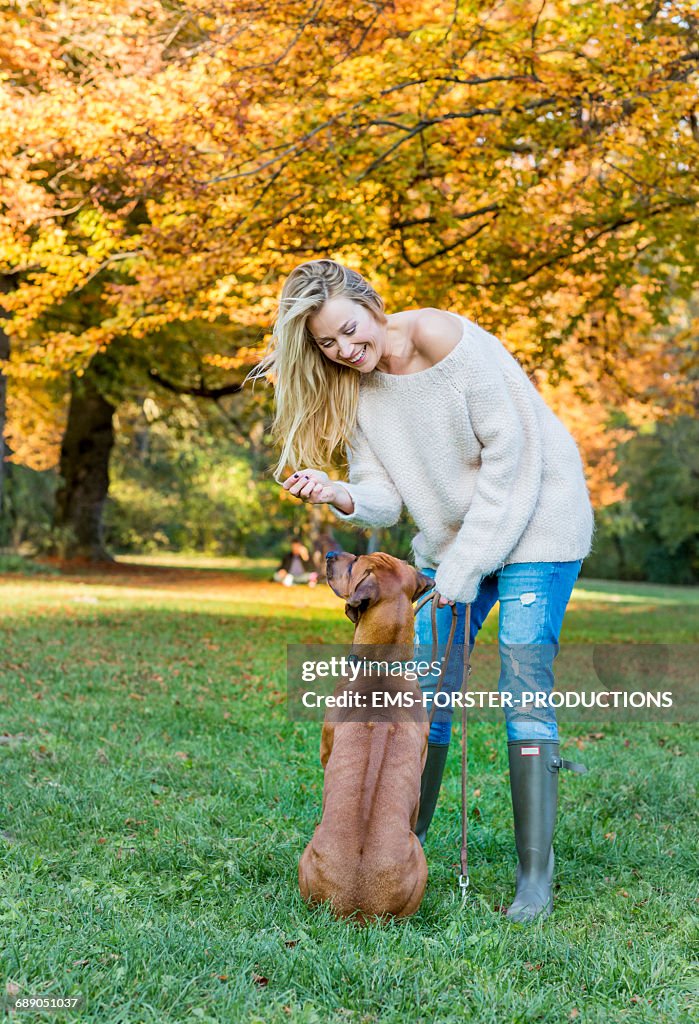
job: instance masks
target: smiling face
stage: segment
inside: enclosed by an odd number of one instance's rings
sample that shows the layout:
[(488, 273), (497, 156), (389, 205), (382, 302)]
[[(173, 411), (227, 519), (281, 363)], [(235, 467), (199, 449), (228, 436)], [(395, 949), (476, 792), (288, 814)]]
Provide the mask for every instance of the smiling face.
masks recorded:
[(338, 295), (326, 301), (318, 312), (308, 319), (308, 327), (321, 352), (332, 361), (360, 372), (368, 372), (375, 369), (385, 349), (387, 325), (376, 320), (370, 310), (345, 295)]

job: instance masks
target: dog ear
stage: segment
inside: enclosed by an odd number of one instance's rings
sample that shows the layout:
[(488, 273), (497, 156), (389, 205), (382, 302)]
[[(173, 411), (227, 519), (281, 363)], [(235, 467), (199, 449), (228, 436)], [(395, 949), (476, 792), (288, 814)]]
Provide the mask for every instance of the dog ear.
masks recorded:
[(377, 581), (373, 573), (370, 573), (362, 579), (356, 588), (348, 598), (345, 607), (345, 613), (350, 620), (355, 624), (357, 623), (360, 615), (363, 612), (379, 597), (379, 590)]
[(413, 602), (426, 593), (434, 587), (434, 580), (426, 575), (416, 570), (417, 584), (415, 591), (412, 597)]

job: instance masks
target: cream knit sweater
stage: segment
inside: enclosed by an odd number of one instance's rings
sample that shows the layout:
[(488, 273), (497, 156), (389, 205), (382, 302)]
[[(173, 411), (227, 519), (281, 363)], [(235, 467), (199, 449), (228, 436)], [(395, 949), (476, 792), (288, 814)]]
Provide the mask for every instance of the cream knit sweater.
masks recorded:
[(441, 596), (468, 603), (474, 601), (481, 578), (508, 563), (578, 560), (587, 556), (591, 546), (593, 515), (577, 446), (567, 430), (546, 404), (517, 362), (496, 337), (464, 317), (462, 339), (443, 360), (420, 372), (397, 376), (376, 371), (361, 377), (357, 424), (349, 453), (349, 482), (344, 485), (354, 501), (354, 513), (345, 514), (330, 506), (339, 520), (371, 527), (391, 526), (398, 520), (404, 502), (420, 532), (412, 540), (416, 567), (436, 569), (435, 585)]

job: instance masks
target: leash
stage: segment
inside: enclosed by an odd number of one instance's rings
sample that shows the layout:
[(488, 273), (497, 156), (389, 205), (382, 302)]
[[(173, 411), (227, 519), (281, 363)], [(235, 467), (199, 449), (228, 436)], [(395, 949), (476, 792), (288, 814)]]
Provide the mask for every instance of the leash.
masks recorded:
[[(469, 885), (468, 858), (468, 829), (467, 806), (468, 772), (467, 756), (468, 750), (467, 723), (467, 710), (464, 698), (467, 691), (470, 672), (470, 623), (471, 607), (469, 603), (465, 607), (465, 627), (462, 682), (461, 686), (462, 704), (462, 752), (461, 775), (461, 841), (459, 886), (464, 899)], [(431, 726), (437, 709), (435, 702), (437, 695), (441, 691), (449, 660), (456, 629), (458, 613), (455, 605), (452, 605), (452, 619), (442, 668), (432, 702), (432, 707), (428, 721)], [(415, 608), (415, 616), (428, 601), (432, 601), (431, 616), (432, 644), (432, 660), (435, 660), (438, 647), (438, 638), (436, 618), (437, 610), (437, 593), (431, 591), (421, 598)]]

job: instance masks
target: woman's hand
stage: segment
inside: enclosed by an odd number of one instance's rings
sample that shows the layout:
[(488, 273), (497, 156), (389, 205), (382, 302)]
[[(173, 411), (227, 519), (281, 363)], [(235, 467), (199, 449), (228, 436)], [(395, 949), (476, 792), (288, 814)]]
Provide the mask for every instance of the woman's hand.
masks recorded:
[(329, 503), (335, 505), (340, 511), (349, 513), (353, 512), (353, 503), (347, 491), (338, 482), (331, 480), (327, 473), (320, 470), (305, 468), (294, 473), (283, 482), (282, 486), (290, 493), (304, 501), (313, 504)]
[(443, 596), (438, 594), (438, 607), (443, 607), (447, 605), (454, 606), (455, 602)]

